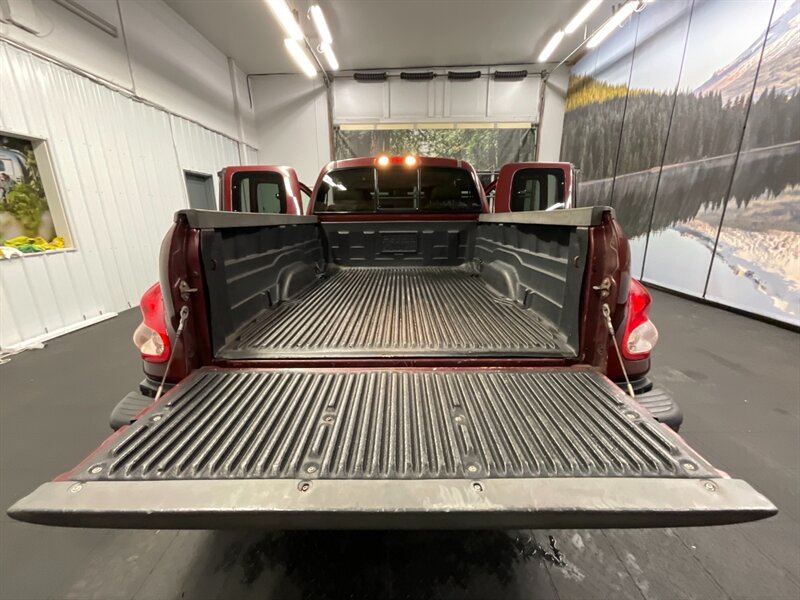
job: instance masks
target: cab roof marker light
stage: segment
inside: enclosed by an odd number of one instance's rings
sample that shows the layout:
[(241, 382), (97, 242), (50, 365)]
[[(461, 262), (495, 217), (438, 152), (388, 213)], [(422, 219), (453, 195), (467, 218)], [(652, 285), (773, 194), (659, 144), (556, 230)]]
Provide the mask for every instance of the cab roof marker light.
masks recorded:
[(307, 77), (311, 78), (315, 77), (317, 73), (316, 69), (304, 50), (296, 40), (290, 39), (285, 39), (284, 43), (289, 53), (292, 57), (297, 65)]
[(639, 5), (638, 0), (629, 0), (627, 3), (620, 7), (617, 11), (590, 39), (587, 44), (588, 49), (595, 48), (613, 32), (636, 10)]
[(309, 15), (323, 44), (330, 45), (334, 42), (323, 12), (319, 5), (314, 4), (309, 9)]
[(298, 41), (302, 40), (304, 36), (301, 28), (294, 16), (292, 11), (285, 0), (266, 0), (268, 5), (276, 19), (279, 23), (288, 37), (293, 40)]
[(564, 36), (564, 31), (559, 30), (553, 35), (544, 48), (538, 57), (538, 62), (544, 62), (548, 60), (552, 54), (556, 49), (562, 40)]
[(339, 71), (339, 63), (336, 57), (330, 44), (324, 43), (321, 46), (321, 51), (327, 62), (332, 72), (333, 71)]
[(577, 30), (600, 5), (603, 0), (589, 0), (578, 12), (567, 25), (564, 30), (565, 34), (570, 34)]
[(390, 164), (390, 160), (388, 156), (384, 155), (378, 157), (377, 162), (378, 165), (382, 167), (388, 166)]
[(418, 161), (416, 157), (411, 155), (409, 155), (404, 158), (404, 162), (406, 166), (412, 167), (416, 165)]

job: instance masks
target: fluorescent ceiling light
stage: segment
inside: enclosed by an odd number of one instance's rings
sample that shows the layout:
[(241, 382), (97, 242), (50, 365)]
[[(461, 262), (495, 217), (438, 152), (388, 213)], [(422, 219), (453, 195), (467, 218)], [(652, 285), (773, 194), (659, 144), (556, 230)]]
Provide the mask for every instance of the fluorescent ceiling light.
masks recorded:
[(298, 41), (291, 39), (285, 39), (284, 43), (289, 53), (292, 57), (297, 65), (302, 70), (304, 74), (311, 78), (315, 77), (317, 73), (316, 69), (307, 54)]
[(324, 43), (321, 46), (322, 53), (324, 56), (329, 66), (332, 71), (339, 71), (339, 63), (336, 57), (330, 44)]
[(315, 4), (310, 7), (309, 13), (320, 38), (323, 44), (329, 45), (333, 43), (332, 35), (328, 26), (323, 12), (320, 6)]
[(292, 11), (289, 7), (285, 0), (266, 0), (267, 3), (286, 34), (290, 39), (299, 41), (303, 39), (303, 33)]
[(565, 33), (570, 34), (577, 30), (599, 6), (602, 2), (602, 0), (589, 0), (579, 11), (567, 25), (565, 28)]
[(587, 44), (587, 48), (595, 48), (604, 40), (627, 18), (635, 11), (639, 4), (637, 0), (631, 0), (618, 9), (616, 13), (594, 34)]
[(564, 31), (557, 31), (551, 38), (540, 54), (538, 58), (538, 62), (544, 62), (548, 60), (552, 54), (556, 49), (563, 38), (565, 34)]

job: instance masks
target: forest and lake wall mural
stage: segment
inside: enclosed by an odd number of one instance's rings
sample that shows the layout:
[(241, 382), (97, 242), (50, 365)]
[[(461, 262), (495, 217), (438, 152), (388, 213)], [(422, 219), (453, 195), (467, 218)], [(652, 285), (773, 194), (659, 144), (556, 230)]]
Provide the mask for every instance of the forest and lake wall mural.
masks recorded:
[(739, 0), (673, 0), (648, 4), (610, 38), (572, 67), (567, 99), (561, 157), (580, 167), (579, 205), (612, 205), (631, 243), (633, 275), (649, 282), (798, 325), (800, 321), (800, 0)]

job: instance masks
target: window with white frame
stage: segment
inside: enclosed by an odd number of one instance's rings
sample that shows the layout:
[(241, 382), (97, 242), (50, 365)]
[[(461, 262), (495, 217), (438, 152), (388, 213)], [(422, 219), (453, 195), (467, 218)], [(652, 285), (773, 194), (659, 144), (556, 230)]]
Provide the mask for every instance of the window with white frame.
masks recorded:
[(73, 247), (45, 140), (0, 132), (0, 258), (41, 253)]

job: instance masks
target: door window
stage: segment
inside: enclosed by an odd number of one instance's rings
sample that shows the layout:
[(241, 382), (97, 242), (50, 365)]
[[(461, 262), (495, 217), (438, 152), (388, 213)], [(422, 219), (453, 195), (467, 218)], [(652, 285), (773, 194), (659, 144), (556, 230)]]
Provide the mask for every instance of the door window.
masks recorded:
[(252, 212), (268, 214), (286, 214), (286, 194), (283, 182), (283, 177), (280, 173), (270, 172), (239, 172), (232, 175), (232, 207), (234, 211), (243, 212)]
[(522, 169), (516, 172), (512, 180), (510, 206), (510, 211), (525, 211), (544, 210), (564, 200), (565, 181), (563, 171), (556, 169)]
[(256, 184), (257, 213), (279, 213), (283, 212), (281, 208), (281, 188), (279, 184), (274, 182), (262, 182)]

